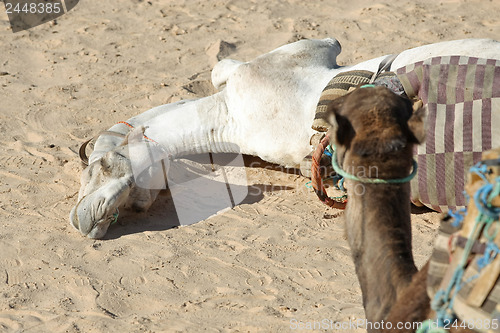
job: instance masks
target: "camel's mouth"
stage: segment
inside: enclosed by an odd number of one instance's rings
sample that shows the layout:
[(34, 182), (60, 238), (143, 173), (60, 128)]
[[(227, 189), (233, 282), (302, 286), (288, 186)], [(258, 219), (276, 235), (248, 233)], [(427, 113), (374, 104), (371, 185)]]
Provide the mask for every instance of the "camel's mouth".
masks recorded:
[(95, 216), (96, 212), (91, 205), (88, 204), (87, 197), (83, 197), (79, 202), (71, 211), (70, 216), (70, 221), (71, 225), (77, 229), (81, 234), (90, 238), (102, 238), (105, 234), (111, 223), (114, 219), (113, 215), (105, 215), (101, 218), (94, 218), (91, 216)]
[(118, 179), (111, 182), (91, 193), (82, 197), (77, 204), (72, 209), (70, 213), (70, 224), (74, 227), (83, 235), (93, 239), (102, 238), (106, 233), (110, 225), (116, 220), (118, 208), (124, 204), (128, 197), (130, 191), (130, 187), (128, 182)]
[(85, 210), (81, 211), (78, 210), (79, 204), (71, 209), (70, 217), (70, 221), (71, 225), (79, 231), (85, 236), (89, 238), (96, 239), (102, 238), (106, 233), (109, 227), (117, 218), (117, 214), (108, 215), (101, 219), (93, 221), (89, 221), (85, 220), (82, 224), (80, 221), (80, 218), (85, 218)]

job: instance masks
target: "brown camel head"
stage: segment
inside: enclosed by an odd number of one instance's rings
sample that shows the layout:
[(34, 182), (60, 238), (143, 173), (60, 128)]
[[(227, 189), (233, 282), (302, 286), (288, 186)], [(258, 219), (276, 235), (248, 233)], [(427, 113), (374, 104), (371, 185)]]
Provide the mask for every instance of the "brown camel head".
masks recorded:
[(424, 110), (420, 109), (414, 112), (410, 101), (406, 98), (398, 96), (385, 87), (378, 86), (359, 88), (344, 96), (334, 100), (328, 107), (329, 121), (331, 123), (330, 138), (336, 144), (339, 166), (349, 169), (351, 165), (368, 168), (376, 166), (379, 174), (370, 177), (387, 178), (399, 178), (407, 176), (411, 166), (412, 146), (423, 141), (425, 132), (423, 123), (424, 115)]

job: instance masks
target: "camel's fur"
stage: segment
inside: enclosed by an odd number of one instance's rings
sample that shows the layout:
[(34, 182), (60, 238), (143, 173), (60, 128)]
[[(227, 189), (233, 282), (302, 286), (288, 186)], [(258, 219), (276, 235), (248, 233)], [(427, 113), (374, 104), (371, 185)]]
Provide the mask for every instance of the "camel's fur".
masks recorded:
[[(346, 209), (346, 230), (362, 292), (367, 321), (380, 322), (385, 319), (394, 303), (410, 283), (413, 276), (417, 271), (413, 261), (411, 244), (410, 189), (409, 183), (397, 184), (368, 184), (346, 179), (349, 199)], [(361, 88), (331, 103), (328, 108), (333, 126), (330, 137), (336, 144), (339, 165), (346, 171), (355, 170), (354, 174), (360, 174), (365, 170), (377, 170), (366, 175), (370, 178), (393, 179), (406, 177), (410, 173), (412, 166), (413, 146), (422, 140), (423, 128), (422, 109), (412, 114), (412, 108), (409, 100), (400, 97), (383, 87)]]
[[(430, 300), (427, 293), (427, 276), (429, 264), (427, 263), (420, 271), (413, 275), (411, 283), (408, 286), (401, 294), (392, 307), (387, 317), (386, 321), (391, 323), (393, 327), (397, 327), (397, 323), (411, 322), (412, 323), (419, 323), (431, 316), (430, 304)], [(406, 329), (396, 330), (393, 329), (384, 331), (389, 332), (413, 332), (416, 330), (410, 329), (404, 330)]]
[[(428, 263), (418, 272), (413, 260), (412, 251), (410, 205), (410, 183), (396, 184), (370, 184), (347, 179), (345, 183), (349, 198), (345, 212), (346, 230), (363, 296), (363, 302), (367, 320), (372, 323), (391, 322), (393, 326), (384, 325), (386, 332), (414, 332), (414, 329), (396, 329), (398, 323), (419, 323), (433, 316), (426, 286)], [(390, 179), (403, 178), (411, 172), (413, 145), (421, 143), (424, 139), (424, 117), (423, 108), (413, 112), (409, 101), (382, 87), (375, 88), (361, 88), (331, 103), (328, 108), (332, 126), (330, 137), (337, 147), (339, 165), (345, 170), (356, 170), (360, 176), (368, 176), (372, 178)], [(377, 170), (377, 174), (365, 175), (362, 170)], [(373, 333), (377, 330), (367, 329)]]
[[(304, 40), (281, 47), (246, 63), (225, 59), (215, 66), (212, 76), (214, 85), (222, 88), (220, 92), (208, 97), (159, 106), (126, 121), (141, 133), (122, 147), (123, 139), (116, 136), (103, 134), (98, 139), (89, 160), (90, 164), (83, 173), (78, 204), (72, 210), (70, 216), (71, 223), (84, 235), (94, 238), (104, 235), (117, 208), (126, 204), (142, 209), (148, 209), (159, 190), (165, 186), (160, 160), (195, 153), (222, 152), (233, 152), (258, 156), (267, 161), (286, 166), (296, 166), (312, 150), (308, 140), (314, 132), (311, 127), (317, 102), (323, 89), (330, 79), (340, 72), (357, 69), (376, 71), (380, 62), (385, 56), (373, 59), (354, 66), (339, 67), (335, 61), (342, 49), (336, 39)], [(393, 63), (392, 68), (398, 68), (434, 56), (461, 55), (500, 59), (500, 42), (472, 39), (427, 45), (402, 52)], [(136, 177), (130, 171), (137, 169), (150, 180), (148, 185), (137, 186)], [(118, 124), (108, 129), (125, 135), (131, 130), (124, 124)], [(143, 143), (140, 126), (144, 126), (146, 136), (159, 144)], [(101, 163), (105, 164), (114, 172), (106, 173)], [(154, 149), (155, 160), (148, 159)], [(120, 158), (109, 151), (118, 151)], [(133, 163), (138, 161), (142, 162), (138, 166)]]

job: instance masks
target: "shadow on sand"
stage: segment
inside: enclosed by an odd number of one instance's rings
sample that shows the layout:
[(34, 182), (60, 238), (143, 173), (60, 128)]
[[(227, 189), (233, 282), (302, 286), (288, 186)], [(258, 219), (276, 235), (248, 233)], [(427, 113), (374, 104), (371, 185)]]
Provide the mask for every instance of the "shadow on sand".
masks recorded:
[[(261, 201), (264, 197), (264, 193), (294, 190), (293, 186), (262, 184), (251, 184), (246, 186), (230, 184), (230, 193), (232, 194), (239, 193), (240, 197), (235, 200), (221, 200), (215, 200), (225, 195), (213, 189), (224, 189), (229, 188), (227, 183), (211, 181), (209, 185), (205, 183), (199, 188), (189, 188), (184, 191), (166, 189), (160, 192), (155, 202), (147, 212), (136, 212), (126, 209), (122, 209), (118, 223), (111, 226), (103, 239), (116, 239), (126, 235), (150, 231), (164, 231), (181, 226), (190, 225), (204, 220), (220, 212), (238, 205), (255, 203)], [(299, 174), (298, 169), (288, 169), (274, 164), (268, 163), (256, 157), (244, 156), (245, 168), (263, 169), (283, 172), (289, 174)], [(201, 169), (189, 169), (183, 168), (183, 179), (196, 179), (195, 173)], [(220, 156), (225, 154), (214, 154), (221, 160)], [(200, 163), (200, 167), (208, 167)], [(181, 182), (181, 187), (186, 184)], [(191, 162), (197, 162), (194, 158)]]

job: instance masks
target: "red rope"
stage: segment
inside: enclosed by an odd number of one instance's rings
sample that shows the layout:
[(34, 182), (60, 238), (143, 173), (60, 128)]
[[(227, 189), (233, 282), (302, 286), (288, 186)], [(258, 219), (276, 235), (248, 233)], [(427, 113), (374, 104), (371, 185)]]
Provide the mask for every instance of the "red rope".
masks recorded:
[(345, 209), (346, 204), (348, 200), (338, 201), (334, 200), (327, 195), (326, 190), (323, 184), (320, 167), (320, 161), (323, 154), (326, 148), (329, 144), (329, 138), (328, 133), (321, 141), (316, 148), (312, 156), (312, 165), (311, 169), (312, 173), (311, 182), (313, 188), (319, 199), (325, 204), (331, 207), (339, 209)]
[(134, 126), (125, 121), (119, 121), (118, 124), (124, 124), (129, 127), (129, 128), (134, 129)]
[[(119, 121), (118, 124), (124, 124), (130, 128), (132, 129), (136, 128), (134, 126), (125, 121)], [(143, 138), (145, 138), (145, 139), (150, 141), (154, 143), (158, 143), (155, 140), (151, 139), (144, 134), (143, 133)]]

